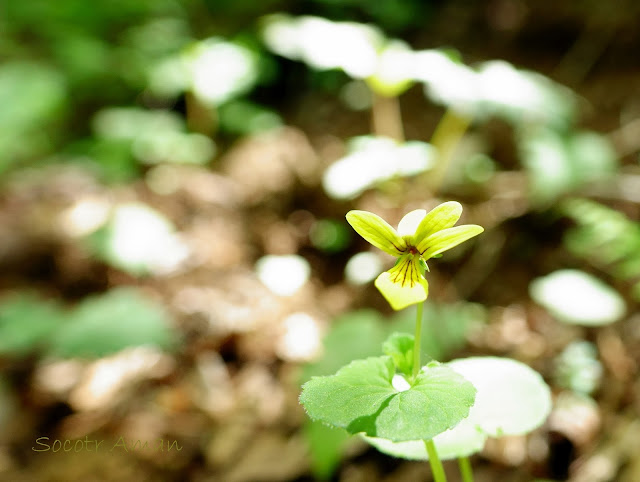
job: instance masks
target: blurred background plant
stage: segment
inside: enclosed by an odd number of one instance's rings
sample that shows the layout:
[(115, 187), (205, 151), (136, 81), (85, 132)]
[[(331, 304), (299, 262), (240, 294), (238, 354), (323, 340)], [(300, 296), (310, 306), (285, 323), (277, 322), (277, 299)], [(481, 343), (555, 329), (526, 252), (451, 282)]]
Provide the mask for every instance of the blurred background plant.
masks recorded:
[[(221, 480), (230, 482), (304, 480), (427, 480), (427, 468), (418, 463), (397, 461), (343, 434), (309, 422), (297, 402), (300, 384), (311, 376), (328, 374), (351, 359), (377, 355), (386, 335), (413, 322), (391, 314), (371, 282), (392, 261), (352, 236), (343, 215), (351, 208), (373, 211), (394, 224), (404, 212), (456, 198), (465, 205), (465, 222), (483, 225), (487, 232), (475, 242), (455, 249), (429, 273), (432, 290), (425, 312), (424, 354), (442, 361), (477, 355), (507, 356), (540, 371), (555, 393), (549, 423), (529, 435), (488, 439), (478, 456), (476, 480), (640, 481), (638, 406), (640, 244), (640, 100), (636, 91), (639, 5), (629, 1), (614, 9), (592, 2), (494, 0), (487, 2), (392, 0), (219, 1), (213, 0), (58, 2), (7, 0), (0, 16), (0, 429), (0, 478), (4, 480)], [(182, 451), (33, 452), (36, 437), (179, 441)]]

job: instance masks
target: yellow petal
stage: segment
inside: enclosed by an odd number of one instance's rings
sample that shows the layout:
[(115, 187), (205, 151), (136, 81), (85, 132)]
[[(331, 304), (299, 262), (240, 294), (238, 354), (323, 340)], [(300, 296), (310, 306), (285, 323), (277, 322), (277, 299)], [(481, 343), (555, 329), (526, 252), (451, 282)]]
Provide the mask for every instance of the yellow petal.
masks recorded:
[(374, 246), (382, 250), (387, 253), (397, 257), (401, 255), (406, 248), (406, 243), (391, 226), (378, 216), (372, 213), (366, 211), (352, 210), (347, 213), (346, 218), (349, 223), (357, 233)]
[(427, 297), (427, 292), (428, 286), (426, 280), (422, 279), (419, 283), (415, 283), (413, 287), (403, 287), (399, 284), (392, 282), (389, 272), (382, 272), (375, 281), (375, 285), (389, 303), (394, 310), (400, 310), (417, 303), (424, 301)]
[(418, 226), (415, 232), (415, 245), (420, 252), (424, 251), (427, 246), (421, 246), (424, 240), (436, 232), (452, 227), (457, 222), (461, 215), (462, 211), (462, 207), (459, 202), (449, 201), (439, 205), (426, 214)]
[(462, 225), (455, 227), (446, 229), (439, 231), (424, 239), (418, 249), (423, 246), (424, 251), (420, 251), (424, 260), (426, 260), (442, 252), (452, 248), (465, 241), (485, 231), (481, 226), (475, 225)]

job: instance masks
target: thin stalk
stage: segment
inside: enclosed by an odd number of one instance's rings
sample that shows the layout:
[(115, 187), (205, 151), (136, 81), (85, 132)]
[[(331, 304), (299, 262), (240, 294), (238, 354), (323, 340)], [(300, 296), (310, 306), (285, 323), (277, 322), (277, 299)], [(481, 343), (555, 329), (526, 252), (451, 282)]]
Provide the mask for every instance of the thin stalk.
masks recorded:
[(420, 370), (421, 366), (421, 333), (422, 329), (423, 309), (423, 302), (417, 304), (417, 311), (415, 329), (414, 339), (413, 356), (412, 379), (416, 378)]
[(373, 98), (372, 111), (372, 132), (377, 136), (385, 136), (393, 139), (399, 142), (404, 142), (404, 131), (400, 108), (399, 100), (397, 96), (387, 97), (372, 91)]
[(424, 441), (428, 455), (429, 455), (429, 461), (434, 479), (434, 482), (447, 482), (446, 476), (443, 467), (436, 450), (436, 449), (432, 439)]
[(473, 482), (473, 474), (471, 465), (468, 457), (459, 457), (458, 460), (459, 467), (462, 477), (463, 482)]
[(445, 177), (448, 166), (450, 162), (454, 157), (455, 151), (468, 128), (472, 120), (470, 116), (466, 116), (457, 112), (449, 107), (440, 120), (432, 136), (430, 143), (437, 151), (437, 158), (436, 165), (426, 173), (425, 180), (433, 193), (437, 193)]

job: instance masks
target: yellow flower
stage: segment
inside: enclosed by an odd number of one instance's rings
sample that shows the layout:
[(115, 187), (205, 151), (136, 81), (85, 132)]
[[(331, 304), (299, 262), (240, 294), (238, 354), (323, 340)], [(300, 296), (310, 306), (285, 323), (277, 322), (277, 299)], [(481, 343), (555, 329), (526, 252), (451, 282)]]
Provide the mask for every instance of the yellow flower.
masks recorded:
[(428, 271), (427, 260), (483, 232), (483, 227), (476, 225), (464, 225), (453, 227), (462, 213), (462, 207), (458, 202), (450, 201), (439, 205), (428, 213), (422, 209), (412, 211), (405, 215), (399, 223), (397, 231), (377, 215), (366, 211), (351, 210), (346, 216), (347, 220), (357, 233), (374, 246), (398, 258), (394, 267), (378, 276), (375, 285), (395, 310), (400, 310), (410, 305), (424, 301), (428, 295), (428, 284), (424, 276), (425, 271)]

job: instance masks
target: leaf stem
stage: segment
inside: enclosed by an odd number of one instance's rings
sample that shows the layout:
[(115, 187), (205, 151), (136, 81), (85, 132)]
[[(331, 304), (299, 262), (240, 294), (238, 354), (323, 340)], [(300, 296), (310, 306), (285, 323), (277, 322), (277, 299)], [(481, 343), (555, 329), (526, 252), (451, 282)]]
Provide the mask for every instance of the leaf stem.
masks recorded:
[(447, 482), (446, 476), (441, 462), (438, 456), (435, 446), (432, 439), (424, 440), (427, 452), (429, 456), (429, 461), (434, 479), (434, 482)]
[(423, 316), (423, 302), (417, 304), (417, 310), (414, 339), (413, 356), (412, 378), (415, 380), (420, 370), (421, 366), (421, 335)]
[(459, 467), (462, 477), (463, 482), (473, 482), (473, 474), (471, 465), (468, 457), (459, 457), (458, 460)]

